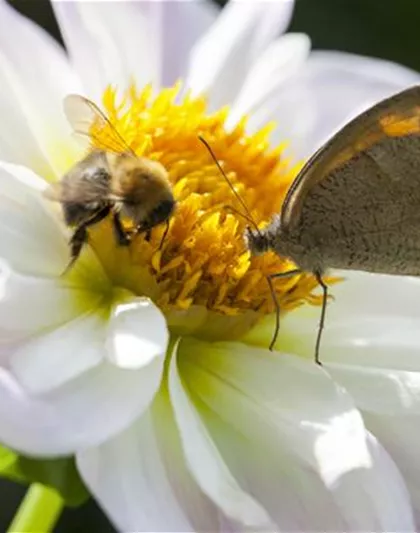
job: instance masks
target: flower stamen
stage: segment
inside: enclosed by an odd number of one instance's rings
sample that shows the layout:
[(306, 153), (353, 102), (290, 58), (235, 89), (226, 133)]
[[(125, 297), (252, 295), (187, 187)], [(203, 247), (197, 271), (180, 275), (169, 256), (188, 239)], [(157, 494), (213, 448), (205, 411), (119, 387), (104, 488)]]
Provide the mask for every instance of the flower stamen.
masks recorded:
[[(208, 115), (205, 97), (181, 96), (181, 84), (162, 90), (154, 99), (150, 85), (139, 91), (133, 84), (119, 104), (114, 89), (108, 88), (102, 101), (110, 121), (137, 155), (159, 161), (167, 170), (177, 204), (166, 238), (161, 246), (165, 225), (154, 228), (149, 241), (142, 235), (135, 236), (129, 251), (119, 248), (108, 238), (112, 229), (108, 220), (91, 230), (91, 243), (111, 279), (134, 293), (151, 297), (174, 323), (180, 323), (201, 308), (202, 323), (208, 322), (209, 315), (236, 318), (238, 325), (242, 321), (248, 327), (263, 315), (274, 312), (274, 304), (266, 277), (271, 274), (291, 270), (294, 265), (271, 252), (255, 258), (249, 254), (243, 236), (248, 221), (239, 215), (243, 209), (205, 147), (200, 141), (199, 135), (207, 141), (224, 171), (249, 210), (250, 216), (262, 228), (280, 208), (288, 188), (297, 171), (283, 155), (284, 145), (271, 149), (268, 138), (273, 127), (272, 123), (251, 136), (245, 132), (247, 117), (243, 118), (232, 131), (226, 131), (224, 125), (230, 109), (224, 108)], [(282, 312), (290, 310), (306, 302), (319, 305), (322, 297), (312, 294), (318, 284), (312, 275), (302, 273), (289, 278), (275, 280), (274, 285)], [(91, 144), (101, 137), (101, 131), (96, 131)]]

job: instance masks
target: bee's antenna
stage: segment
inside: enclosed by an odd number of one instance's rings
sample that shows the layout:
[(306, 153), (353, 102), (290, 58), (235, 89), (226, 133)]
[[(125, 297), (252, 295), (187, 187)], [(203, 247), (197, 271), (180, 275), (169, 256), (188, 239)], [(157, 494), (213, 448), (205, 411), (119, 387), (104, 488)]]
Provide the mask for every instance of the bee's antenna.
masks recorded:
[(200, 141), (204, 144), (216, 165), (228, 184), (234, 194), (246, 212), (246, 216), (233, 208), (231, 209), (235, 211), (253, 225), (259, 235), (260, 235), (259, 229), (256, 223), (253, 219), (249, 209), (246, 204), (238, 193), (235, 189), (233, 184), (224, 171), (214, 153), (208, 142), (200, 135), (198, 137)]

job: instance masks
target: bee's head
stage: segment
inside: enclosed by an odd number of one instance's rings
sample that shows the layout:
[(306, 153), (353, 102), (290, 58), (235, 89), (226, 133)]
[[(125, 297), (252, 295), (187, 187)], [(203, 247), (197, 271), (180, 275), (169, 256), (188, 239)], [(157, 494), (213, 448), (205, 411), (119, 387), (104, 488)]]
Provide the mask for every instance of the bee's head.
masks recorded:
[(122, 154), (115, 161), (111, 172), (112, 180), (112, 194), (119, 199), (121, 214), (133, 221), (136, 226), (151, 228), (167, 220), (174, 210), (175, 202), (166, 169), (160, 163), (144, 158), (138, 158), (128, 154)]
[(149, 213), (145, 220), (143, 220), (141, 224), (146, 229), (151, 228), (155, 226), (168, 220), (172, 214), (175, 208), (176, 203), (173, 198), (169, 199), (169, 198), (163, 200), (152, 209)]

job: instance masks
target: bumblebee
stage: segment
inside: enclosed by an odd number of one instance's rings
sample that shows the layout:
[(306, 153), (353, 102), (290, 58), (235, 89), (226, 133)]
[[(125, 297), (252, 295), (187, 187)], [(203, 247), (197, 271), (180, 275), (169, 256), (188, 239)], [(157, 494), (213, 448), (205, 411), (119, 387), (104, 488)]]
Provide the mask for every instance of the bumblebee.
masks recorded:
[[(65, 222), (74, 229), (70, 242), (71, 256), (71, 264), (75, 262), (88, 238), (87, 229), (111, 214), (116, 242), (123, 247), (130, 243), (133, 234), (144, 232), (150, 234), (151, 229), (160, 224), (168, 221), (175, 208), (175, 202), (167, 171), (160, 163), (147, 158), (137, 156), (102, 112), (95, 104), (86, 98), (78, 95), (68, 95), (64, 102), (65, 113), (75, 133), (92, 138), (92, 128), (106, 131), (105, 140), (101, 141), (107, 145), (105, 149), (95, 149), (68, 171), (61, 179), (46, 190), (46, 196), (50, 199), (61, 203)], [(128, 232), (123, 226), (122, 219), (131, 220), (135, 230)]]

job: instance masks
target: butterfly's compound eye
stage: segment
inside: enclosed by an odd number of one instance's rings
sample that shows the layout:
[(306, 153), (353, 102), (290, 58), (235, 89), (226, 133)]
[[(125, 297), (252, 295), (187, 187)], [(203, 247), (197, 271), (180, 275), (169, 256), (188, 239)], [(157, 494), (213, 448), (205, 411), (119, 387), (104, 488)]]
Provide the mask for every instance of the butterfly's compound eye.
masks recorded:
[(270, 241), (267, 234), (264, 230), (259, 230), (253, 229), (248, 226), (245, 230), (244, 236), (246, 245), (252, 255), (259, 255), (264, 253), (269, 250), (270, 246)]

